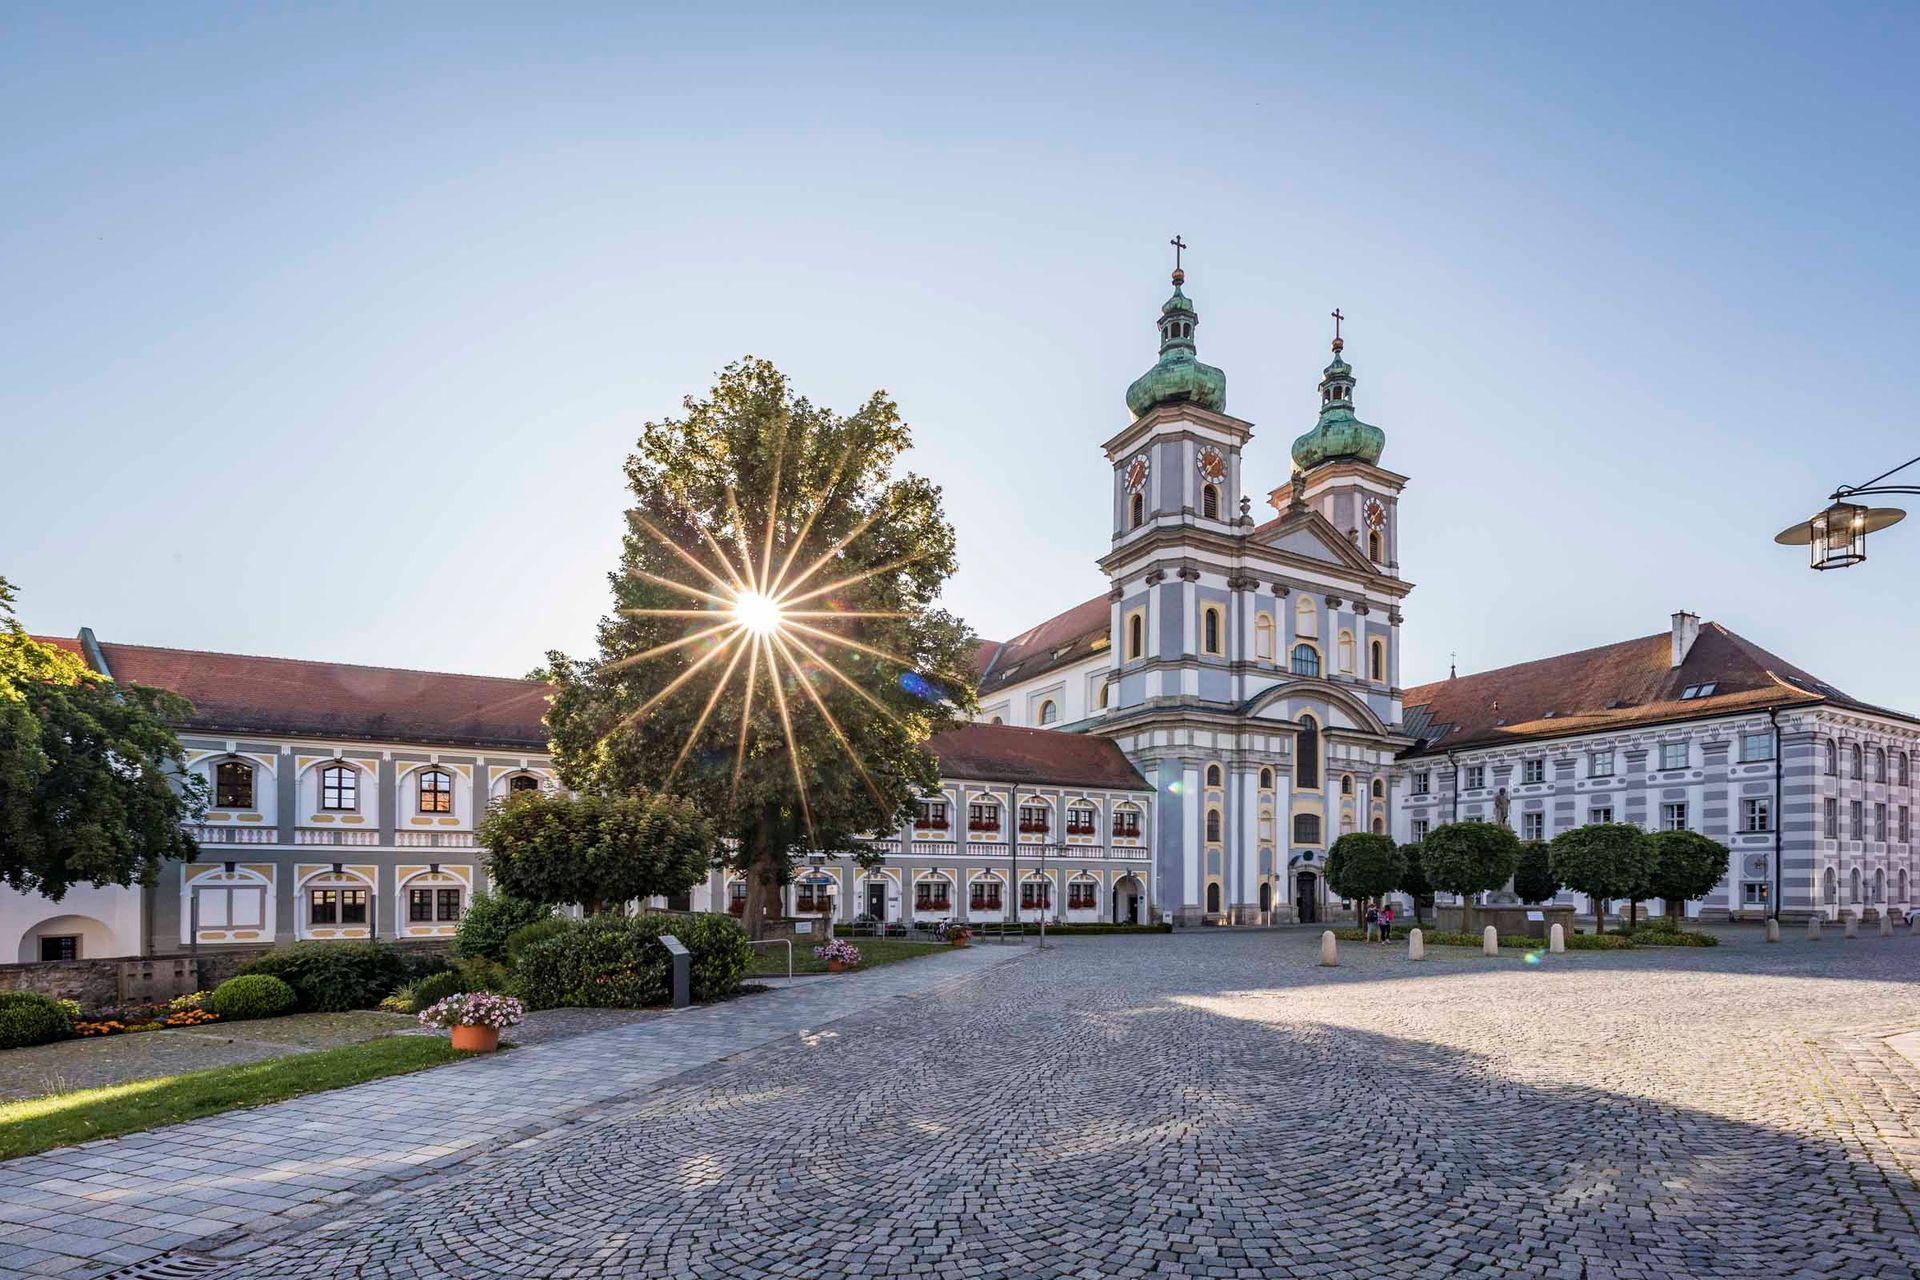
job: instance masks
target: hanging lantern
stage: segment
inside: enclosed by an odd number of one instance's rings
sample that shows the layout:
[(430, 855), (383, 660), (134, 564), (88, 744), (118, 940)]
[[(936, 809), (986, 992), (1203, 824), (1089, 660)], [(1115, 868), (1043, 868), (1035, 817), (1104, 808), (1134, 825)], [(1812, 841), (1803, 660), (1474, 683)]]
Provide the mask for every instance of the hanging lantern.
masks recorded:
[(1864, 560), (1868, 509), (1863, 506), (1840, 500), (1812, 518), (1809, 531), (1810, 563), (1815, 570), (1822, 570), (1851, 566)]

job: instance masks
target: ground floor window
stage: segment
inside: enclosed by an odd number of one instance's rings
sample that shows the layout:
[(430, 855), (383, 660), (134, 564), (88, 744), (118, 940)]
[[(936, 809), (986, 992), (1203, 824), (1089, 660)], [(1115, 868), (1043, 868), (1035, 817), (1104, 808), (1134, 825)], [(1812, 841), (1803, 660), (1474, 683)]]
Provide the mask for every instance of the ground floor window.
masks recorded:
[(1032, 910), (1045, 909), (1051, 906), (1050, 882), (1038, 881), (1029, 881), (1021, 885), (1021, 906), (1023, 910)]
[(55, 936), (42, 936), (39, 940), (39, 957), (42, 962), (72, 961), (79, 959), (80, 941), (79, 935), (57, 935)]
[(1765, 882), (1744, 882), (1742, 887), (1743, 905), (1751, 907), (1764, 907), (1770, 903), (1770, 885)]
[(1544, 814), (1537, 812), (1523, 813), (1523, 839), (1530, 841), (1539, 841), (1544, 839)]
[(1411, 824), (1411, 837), (1414, 842), (1424, 841), (1429, 829), (1429, 820), (1423, 819), (1412, 819)]
[(970, 909), (977, 911), (999, 911), (1002, 907), (1002, 884), (998, 880), (976, 881), (970, 888)]
[(1687, 830), (1687, 805), (1683, 802), (1662, 804), (1661, 808), (1662, 818), (1662, 830)]
[(459, 888), (418, 888), (409, 890), (408, 899), (409, 922), (414, 924), (457, 923), (462, 915), (462, 894)]
[(796, 886), (796, 911), (803, 914), (815, 914), (830, 911), (832, 902), (832, 885), (825, 883), (809, 883), (803, 882)]
[(1589, 809), (1589, 823), (1594, 824), (1611, 824), (1613, 820), (1613, 808), (1609, 806), (1595, 806)]
[(915, 909), (923, 911), (945, 911), (951, 908), (951, 883), (943, 880), (922, 880), (915, 885)]
[(738, 916), (743, 916), (746, 904), (747, 888), (744, 881), (736, 880), (729, 883), (729, 913)]
[(353, 888), (316, 888), (309, 891), (309, 923), (313, 925), (366, 925), (368, 916), (368, 890)]
[(1098, 908), (1098, 884), (1093, 881), (1069, 881), (1068, 890), (1068, 910), (1091, 910)]

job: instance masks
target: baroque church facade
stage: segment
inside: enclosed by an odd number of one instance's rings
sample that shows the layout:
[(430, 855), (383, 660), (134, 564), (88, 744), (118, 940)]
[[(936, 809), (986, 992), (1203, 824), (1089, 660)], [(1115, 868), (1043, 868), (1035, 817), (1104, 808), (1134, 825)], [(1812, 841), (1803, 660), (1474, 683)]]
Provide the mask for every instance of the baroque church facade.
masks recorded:
[(1158, 909), (1182, 922), (1254, 923), (1325, 918), (1331, 906), (1323, 875), (1327, 847), (1346, 831), (1390, 832), (1396, 789), (1396, 759), (1415, 742), (1405, 733), (1399, 680), (1401, 605), (1412, 586), (1399, 575), (1398, 500), (1408, 478), (1380, 466), (1386, 434), (1354, 413), (1355, 375), (1338, 334), (1320, 381), (1319, 421), (1293, 443), (1294, 478), (1268, 495), (1273, 515), (1256, 522), (1243, 477), (1243, 452), (1254, 425), (1226, 412), (1225, 375), (1196, 356), (1197, 314), (1178, 268), (1159, 319), (1160, 358), (1126, 393), (1131, 420), (1103, 446), (1112, 474), (1112, 540), (1100, 563), (1110, 582), (1108, 592), (1004, 644), (983, 645), (978, 660), (983, 720), (1091, 732), (1113, 740), (1153, 786), (1157, 808), (1153, 863)]

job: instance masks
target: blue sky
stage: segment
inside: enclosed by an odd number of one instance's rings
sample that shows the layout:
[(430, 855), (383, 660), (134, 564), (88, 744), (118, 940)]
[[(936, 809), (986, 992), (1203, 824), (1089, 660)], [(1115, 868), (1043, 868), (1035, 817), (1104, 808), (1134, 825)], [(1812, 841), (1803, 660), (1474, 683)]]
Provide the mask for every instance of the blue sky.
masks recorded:
[(1769, 539), (1830, 492), (1920, 452), (1920, 267), (1912, 243), (1920, 11), (1910, 7), (1355, 6), (480, 6), (10, 6), (0, 14), (0, 128), (7, 193), (0, 248), (0, 571), (20, 585), (30, 627), (160, 644), (517, 675), (551, 646), (586, 651), (618, 546), (622, 459), (637, 431), (745, 352), (774, 359), (815, 400), (847, 408), (884, 386), (918, 430), (913, 465), (944, 485), (963, 560), (949, 600), (984, 636), (1003, 638), (1100, 591), (1111, 483), (1098, 444), (1125, 422), (1124, 387), (1151, 363), (1172, 233), (1185, 236), (1201, 357), (1228, 371), (1230, 411), (1257, 424), (1247, 463), (1256, 505), (1287, 477), (1287, 443), (1311, 424), (1332, 307), (1344, 309), (1360, 414), (1389, 433), (1383, 464), (1412, 477), (1402, 509), (1407, 682), (1569, 650), (1660, 630), (1682, 606), (1728, 625), (1860, 696), (1920, 712), (1920, 518), (1875, 539), (1865, 566), (1821, 575)]

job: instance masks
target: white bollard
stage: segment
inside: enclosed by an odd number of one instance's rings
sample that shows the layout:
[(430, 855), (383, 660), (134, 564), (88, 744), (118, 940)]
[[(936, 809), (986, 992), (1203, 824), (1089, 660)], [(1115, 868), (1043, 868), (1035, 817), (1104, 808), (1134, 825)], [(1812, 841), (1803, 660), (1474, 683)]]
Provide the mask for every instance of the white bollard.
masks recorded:
[(1858, 916), (1853, 914), (1849, 914), (1844, 918), (1843, 931), (1843, 939), (1854, 939), (1858, 937)]
[(1498, 932), (1495, 926), (1487, 925), (1483, 931), (1483, 954), (1487, 956), (1497, 956), (1499, 952)]
[(1770, 943), (1778, 943), (1781, 937), (1778, 919), (1770, 918), (1765, 921), (1765, 942)]
[(1566, 949), (1564, 928), (1562, 924), (1556, 922), (1549, 929), (1549, 952), (1555, 954), (1564, 953)]
[(1893, 927), (1891, 914), (1883, 911), (1880, 916), (1879, 933), (1881, 937), (1893, 937)]
[(1334, 966), (1338, 965), (1337, 952), (1337, 941), (1334, 932), (1330, 930), (1322, 932), (1320, 951), (1320, 965), (1325, 966)]
[(1425, 959), (1425, 952), (1423, 930), (1417, 927), (1409, 932), (1409, 948), (1408, 957), (1410, 961), (1420, 961)]
[(1808, 940), (1817, 941), (1821, 939), (1821, 916), (1810, 916), (1807, 923), (1806, 934)]

